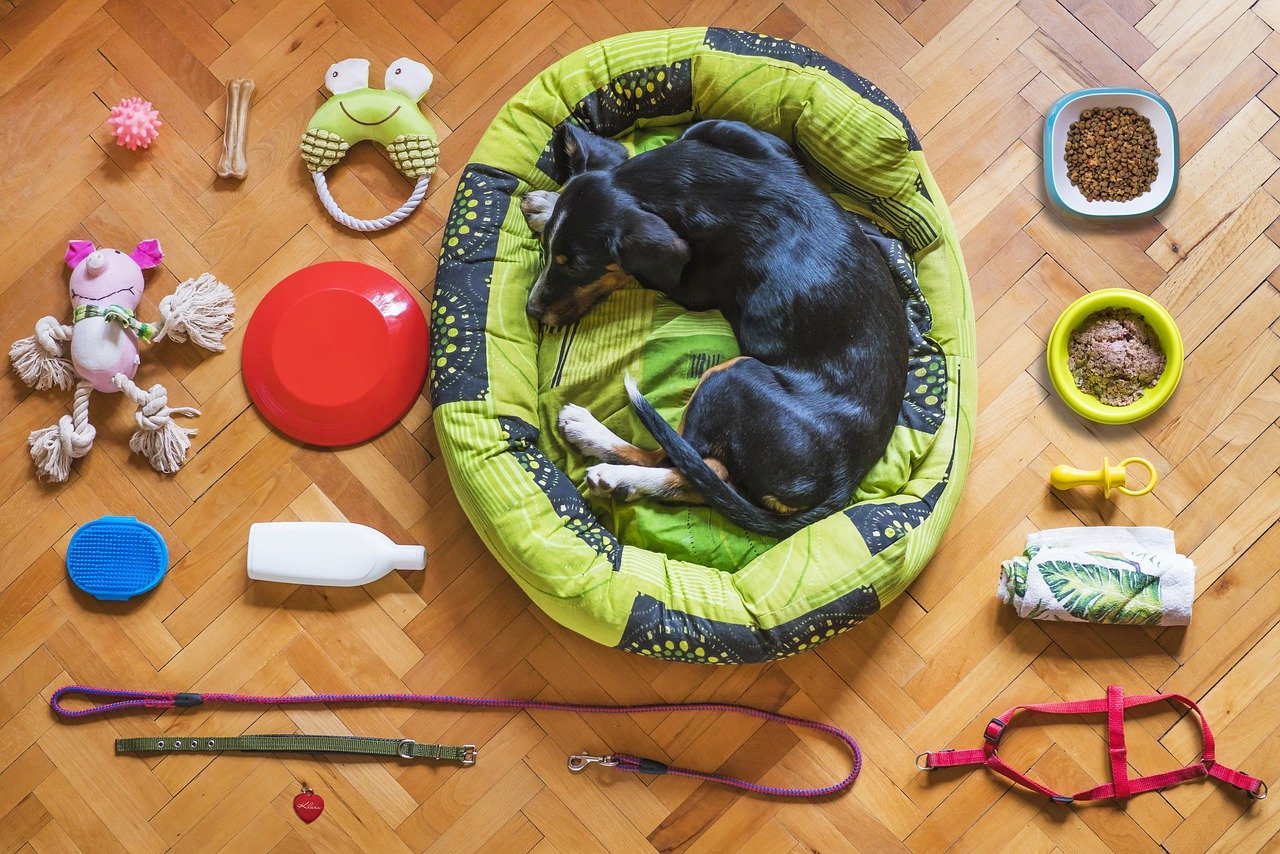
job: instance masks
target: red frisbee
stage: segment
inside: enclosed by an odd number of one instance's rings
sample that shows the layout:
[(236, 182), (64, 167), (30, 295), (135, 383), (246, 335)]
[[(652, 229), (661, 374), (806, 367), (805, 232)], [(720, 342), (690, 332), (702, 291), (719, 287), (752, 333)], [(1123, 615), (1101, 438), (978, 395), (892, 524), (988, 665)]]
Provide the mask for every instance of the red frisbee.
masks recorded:
[(267, 420), (285, 434), (300, 441), (321, 446), (344, 446), (370, 439), (392, 426), (410, 409), (424, 385), (428, 369), (429, 342), (426, 320), (411, 293), (390, 275), (374, 267), (357, 262), (339, 261), (315, 264), (287, 276), (265, 296), (251, 318), (246, 331), (242, 359), (242, 375), (252, 401)]

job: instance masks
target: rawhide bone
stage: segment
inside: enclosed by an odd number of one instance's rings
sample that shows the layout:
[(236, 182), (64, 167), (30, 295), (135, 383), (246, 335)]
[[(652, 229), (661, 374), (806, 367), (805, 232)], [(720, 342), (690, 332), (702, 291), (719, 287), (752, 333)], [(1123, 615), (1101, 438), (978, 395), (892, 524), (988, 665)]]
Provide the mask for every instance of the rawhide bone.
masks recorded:
[(245, 149), (247, 135), (249, 106), (257, 84), (251, 79), (232, 79), (227, 82), (227, 97), (223, 139), (223, 153), (216, 170), (220, 177), (232, 177), (242, 180), (246, 174), (247, 166)]

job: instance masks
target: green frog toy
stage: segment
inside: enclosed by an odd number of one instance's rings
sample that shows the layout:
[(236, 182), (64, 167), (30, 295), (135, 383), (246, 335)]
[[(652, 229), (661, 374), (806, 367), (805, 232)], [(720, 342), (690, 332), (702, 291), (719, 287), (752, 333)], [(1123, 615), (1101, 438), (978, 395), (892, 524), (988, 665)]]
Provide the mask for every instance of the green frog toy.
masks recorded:
[[(431, 87), (432, 74), (424, 64), (405, 58), (397, 59), (387, 70), (383, 89), (369, 88), (369, 60), (352, 58), (333, 64), (326, 73), (325, 86), (333, 94), (313, 115), (301, 140), (302, 159), (312, 174), (319, 196), (327, 211), (341, 224), (360, 231), (374, 231), (386, 228), (406, 218), (424, 198), (430, 177), (438, 162), (439, 144), (433, 126), (417, 105)], [(329, 192), (324, 172), (341, 159), (352, 145), (365, 140), (375, 141), (386, 148), (392, 161), (400, 172), (416, 182), (411, 196), (399, 209), (379, 219), (363, 220), (352, 217), (343, 211)]]

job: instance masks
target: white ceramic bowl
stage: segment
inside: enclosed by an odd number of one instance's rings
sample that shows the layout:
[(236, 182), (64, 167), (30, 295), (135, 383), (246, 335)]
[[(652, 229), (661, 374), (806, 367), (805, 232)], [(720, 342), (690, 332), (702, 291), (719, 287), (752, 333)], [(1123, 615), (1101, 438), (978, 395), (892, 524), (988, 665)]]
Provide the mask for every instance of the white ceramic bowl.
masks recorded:
[[(1064, 96), (1055, 103), (1047, 116), (1044, 135), (1044, 179), (1049, 199), (1062, 211), (1073, 216), (1091, 219), (1129, 219), (1151, 215), (1168, 203), (1176, 187), (1178, 175), (1178, 137), (1176, 121), (1170, 105), (1156, 94), (1142, 90), (1122, 88), (1097, 88), (1077, 91)], [(1146, 193), (1129, 201), (1089, 201), (1068, 179), (1064, 152), (1068, 129), (1087, 108), (1130, 107), (1150, 120), (1159, 148), (1157, 179)]]

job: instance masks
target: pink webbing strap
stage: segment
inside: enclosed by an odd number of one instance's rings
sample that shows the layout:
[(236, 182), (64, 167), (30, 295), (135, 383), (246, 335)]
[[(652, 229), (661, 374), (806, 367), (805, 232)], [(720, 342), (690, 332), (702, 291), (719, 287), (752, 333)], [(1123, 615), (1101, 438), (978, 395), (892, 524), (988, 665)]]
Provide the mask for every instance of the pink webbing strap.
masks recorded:
[(1127, 754), (1124, 731), (1124, 697), (1122, 688), (1117, 685), (1110, 685), (1107, 690), (1108, 744), (1112, 775), (1113, 795), (1117, 798), (1127, 798), (1132, 794), (1128, 775)]
[[(658, 775), (666, 774), (708, 781), (762, 794), (791, 798), (816, 798), (842, 791), (850, 786), (860, 774), (862, 757), (859, 745), (849, 733), (833, 725), (736, 704), (712, 702), (698, 703), (663, 703), (640, 705), (616, 706), (516, 699), (423, 694), (331, 694), (272, 696), (257, 696), (220, 693), (190, 693), (133, 691), (71, 685), (60, 688), (51, 695), (50, 704), (55, 713), (64, 718), (79, 718), (132, 709), (160, 709), (197, 706), (205, 702), (243, 705), (356, 704), (379, 704), (400, 703), (508, 708), (583, 713), (620, 714), (688, 712), (716, 712), (737, 714), (829, 734), (842, 742), (852, 754), (850, 773), (840, 781), (819, 788), (790, 788), (767, 786), (731, 777), (688, 769), (622, 753), (599, 757), (571, 756), (570, 769), (576, 771), (596, 763), (622, 770)], [(72, 694), (83, 695), (96, 703), (85, 708), (71, 709), (63, 705), (63, 699)]]
[[(1121, 799), (1207, 776), (1216, 778), (1244, 791), (1250, 798), (1259, 800), (1266, 797), (1267, 787), (1261, 780), (1217, 764), (1214, 738), (1203, 714), (1194, 701), (1177, 694), (1144, 695), (1125, 697), (1121, 686), (1111, 685), (1105, 699), (1040, 704), (1020, 705), (991, 720), (985, 730), (983, 747), (969, 750), (946, 750), (921, 754), (916, 765), (923, 770), (982, 764), (1016, 783), (1045, 795), (1056, 802), (1067, 803), (1115, 797)], [(1021, 710), (1054, 714), (1079, 714), (1106, 713), (1108, 718), (1108, 744), (1113, 781), (1073, 795), (1060, 794), (1008, 765), (998, 756), (997, 749), (1004, 732), (1016, 713)], [(1176, 770), (1132, 779), (1128, 775), (1127, 751), (1124, 733), (1124, 712), (1128, 708), (1164, 701), (1174, 700), (1182, 703), (1195, 712), (1200, 721), (1204, 746), (1201, 760)]]

